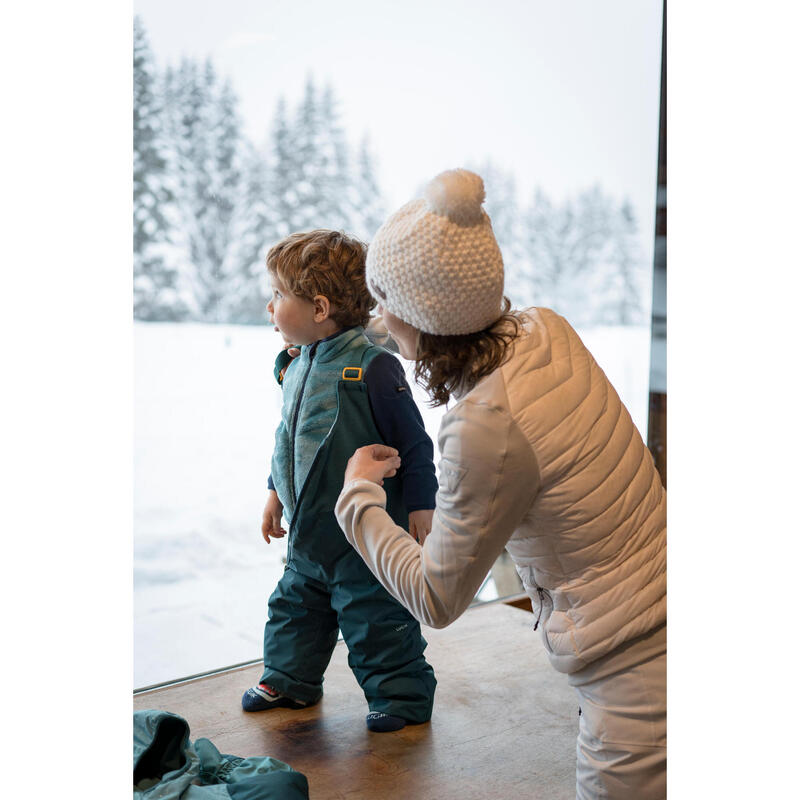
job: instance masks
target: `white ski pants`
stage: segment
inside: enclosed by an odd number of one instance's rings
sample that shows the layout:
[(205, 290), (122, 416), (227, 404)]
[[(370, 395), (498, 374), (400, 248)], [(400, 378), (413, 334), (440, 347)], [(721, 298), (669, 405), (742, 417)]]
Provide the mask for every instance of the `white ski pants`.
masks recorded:
[(654, 631), (624, 645), (569, 677), (569, 682), (577, 691), (581, 710), (577, 746), (576, 792), (577, 800), (664, 800), (666, 796), (666, 624)]

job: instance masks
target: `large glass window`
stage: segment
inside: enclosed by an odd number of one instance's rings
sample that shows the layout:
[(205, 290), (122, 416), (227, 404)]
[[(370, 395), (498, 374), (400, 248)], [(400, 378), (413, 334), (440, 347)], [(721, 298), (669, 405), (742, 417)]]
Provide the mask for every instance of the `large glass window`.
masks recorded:
[[(384, 4), (355, 0), (295, 2), (136, 0), (134, 67), (135, 567), (135, 685), (140, 687), (260, 657), (266, 602), (283, 569), (286, 541), (266, 545), (259, 530), (281, 397), (271, 369), (282, 340), (267, 323), (265, 255), (271, 244), (292, 231), (317, 227), (344, 228), (368, 241), (382, 220), (444, 169), (466, 165), (485, 177), (488, 211), (505, 256), (508, 294), (515, 306), (550, 306), (570, 319), (618, 389), (644, 436), (648, 411), (649, 331), (658, 130), (661, 4), (652, 0), (559, 3), (499, 1)], [(503, 562), (478, 595), (486, 601), (515, 584)], [(428, 409), (421, 389), (413, 389), (434, 442), (443, 409)]]

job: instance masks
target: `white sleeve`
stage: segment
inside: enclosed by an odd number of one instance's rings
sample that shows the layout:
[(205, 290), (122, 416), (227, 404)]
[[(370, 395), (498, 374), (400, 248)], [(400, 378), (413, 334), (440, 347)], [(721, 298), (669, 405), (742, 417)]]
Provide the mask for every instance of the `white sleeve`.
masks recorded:
[(445, 416), (439, 436), (440, 453), (439, 486), (431, 531), (422, 548), (385, 512), (386, 495), (380, 486), (363, 478), (344, 484), (334, 511), (346, 537), (385, 588), (421, 622), (440, 629), (456, 619), (471, 603), (480, 585), (534, 501), (539, 487), (538, 467), (529, 443), (507, 412), (488, 405), (464, 401)]

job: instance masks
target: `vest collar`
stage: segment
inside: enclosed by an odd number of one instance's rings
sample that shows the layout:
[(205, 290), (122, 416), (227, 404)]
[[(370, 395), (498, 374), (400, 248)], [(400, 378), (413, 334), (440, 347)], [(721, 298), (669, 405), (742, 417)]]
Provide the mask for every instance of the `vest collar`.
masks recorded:
[(353, 326), (338, 331), (332, 335), (306, 346), (301, 347), (301, 355), (308, 359), (312, 358), (316, 361), (321, 362), (331, 361), (341, 354), (348, 346), (363, 335), (363, 326)]

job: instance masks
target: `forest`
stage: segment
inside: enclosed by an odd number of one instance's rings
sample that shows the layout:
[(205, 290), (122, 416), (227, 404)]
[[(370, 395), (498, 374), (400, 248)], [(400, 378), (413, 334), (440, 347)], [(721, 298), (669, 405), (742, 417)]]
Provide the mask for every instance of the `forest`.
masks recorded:
[[(377, 177), (376, 158), (366, 137), (354, 142), (340, 121), (339, 101), (332, 85), (319, 86), (309, 74), (302, 97), (294, 103), (282, 96), (275, 107), (271, 127), (259, 145), (244, 134), (234, 87), (219, 75), (211, 59), (184, 59), (177, 65), (159, 66), (140, 17), (134, 20), (133, 202), (134, 210), (134, 319), (144, 321), (266, 324), (266, 256), (270, 246), (291, 232), (316, 228), (343, 229), (367, 242), (388, 214)], [(649, 304), (649, 269), (642, 256), (642, 234), (629, 201), (609, 196), (600, 186), (590, 186), (570, 198), (554, 200), (540, 187), (524, 203), (519, 200), (515, 177), (487, 156), (478, 163), (458, 165), (475, 170), (483, 177), (487, 193), (486, 208), (505, 259), (506, 293), (516, 308), (535, 305), (553, 308), (578, 326), (643, 324)]]

